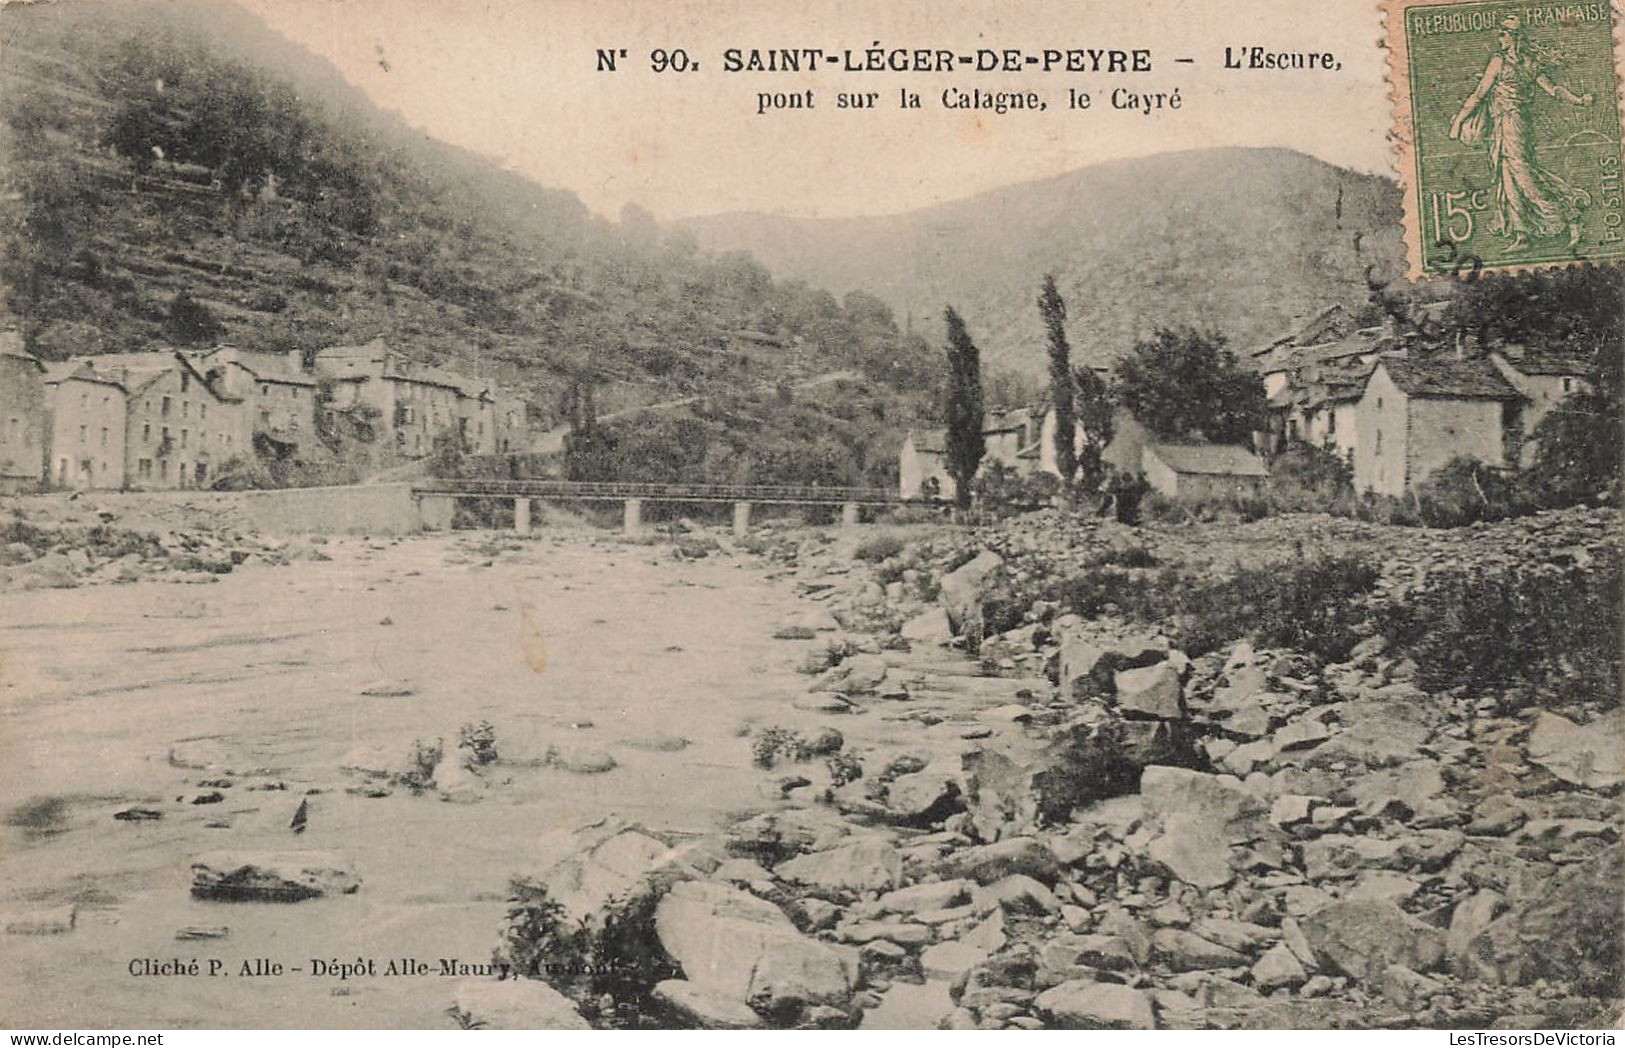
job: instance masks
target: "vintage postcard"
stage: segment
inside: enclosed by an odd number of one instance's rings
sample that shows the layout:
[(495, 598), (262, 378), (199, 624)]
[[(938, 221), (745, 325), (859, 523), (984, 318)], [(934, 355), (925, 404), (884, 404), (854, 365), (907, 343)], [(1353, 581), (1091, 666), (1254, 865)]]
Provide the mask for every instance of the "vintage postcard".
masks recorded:
[(370, 1045), (487, 1030), (642, 1031), (1134, 1031), (1168, 1044), (1219, 1030), (1447, 1030), (1466, 1043), (1613, 1045), (1622, 1010), (1621, 411), (1625, 302), (1618, 5), (1500, 0), (887, 0), (48, 0), (0, 3), (0, 1022), (15, 1045), (187, 1045), (342, 1029)]

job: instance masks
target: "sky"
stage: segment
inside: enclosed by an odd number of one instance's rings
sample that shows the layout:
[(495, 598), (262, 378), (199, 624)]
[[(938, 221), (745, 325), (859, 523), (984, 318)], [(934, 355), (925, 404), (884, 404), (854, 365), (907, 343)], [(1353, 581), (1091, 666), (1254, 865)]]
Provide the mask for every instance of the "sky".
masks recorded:
[[(614, 218), (631, 201), (666, 219), (740, 210), (827, 217), (896, 213), (1117, 158), (1212, 146), (1286, 146), (1359, 171), (1390, 173), (1380, 15), (1375, 0), (1154, 0), (1150, 3), (1002, 0), (237, 0), (274, 29), (327, 60), (379, 105), (436, 137), (475, 151), (543, 184), (573, 190), (593, 210)], [(776, 74), (724, 72), (724, 48), (807, 48), (861, 53), (877, 43), (884, 48), (1004, 49), (1145, 48), (1152, 53), (1149, 73), (848, 73), (838, 69)], [(1330, 72), (1223, 70), (1224, 49), (1256, 46), (1275, 51), (1331, 51), (1342, 66)], [(941, 92), (1038, 90), (1048, 111), (995, 114), (942, 108)], [(1181, 93), (1181, 108), (1149, 114), (1111, 109), (1111, 90)], [(758, 93), (799, 93), (814, 92), (814, 108), (758, 113)], [(684, 49), (699, 71), (653, 73), (649, 56), (655, 48)], [(840, 91), (880, 93), (874, 111), (838, 111), (834, 96)], [(595, 70), (599, 48), (627, 50), (614, 74)], [(905, 112), (896, 101), (904, 87), (921, 95), (923, 109)], [(1068, 88), (1091, 95), (1089, 110), (1069, 109)]]

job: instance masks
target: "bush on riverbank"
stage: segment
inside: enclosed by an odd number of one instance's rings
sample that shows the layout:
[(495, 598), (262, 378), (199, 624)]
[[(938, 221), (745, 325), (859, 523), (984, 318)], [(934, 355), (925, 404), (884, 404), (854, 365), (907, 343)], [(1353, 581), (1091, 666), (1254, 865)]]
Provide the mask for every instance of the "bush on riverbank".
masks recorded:
[[(1418, 684), (1429, 692), (1464, 686), (1469, 694), (1496, 695), (1504, 708), (1513, 709), (1557, 700), (1566, 703), (1578, 699), (1611, 707), (1620, 703), (1619, 637), (1621, 628), (1622, 570), (1620, 551), (1608, 548), (1591, 564), (1558, 565), (1551, 562), (1454, 568), (1432, 573), (1427, 586), (1403, 602), (1382, 608), (1377, 625), (1383, 634), (1418, 665)], [(1541, 694), (1553, 686), (1563, 689), (1561, 695)]]

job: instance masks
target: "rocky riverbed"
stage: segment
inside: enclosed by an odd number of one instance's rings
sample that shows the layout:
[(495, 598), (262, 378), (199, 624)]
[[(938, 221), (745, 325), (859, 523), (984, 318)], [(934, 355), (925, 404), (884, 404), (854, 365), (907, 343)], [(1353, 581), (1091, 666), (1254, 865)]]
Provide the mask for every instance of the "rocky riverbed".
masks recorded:
[[(1135, 1027), (1609, 1025), (1618, 1022), (1619, 713), (1584, 701), (1509, 711), (1474, 696), (1424, 692), (1411, 660), (1370, 636), (1338, 662), (1243, 643), (1191, 658), (1168, 630), (1030, 601), (1009, 624), (1008, 596), (1037, 577), (1148, 558), (1225, 569), (1356, 545), (1383, 557), (1383, 593), (1400, 592), (1458, 549), (1432, 534), (1314, 520), (1140, 531), (1035, 516), (992, 531), (761, 528), (741, 545), (703, 528), (637, 545), (583, 531), (528, 540), (485, 534), (294, 545), (320, 557), (241, 563), (198, 590), (147, 580), (10, 594), (0, 609), (0, 806), (6, 811), (0, 1010), (31, 1025), (282, 1026)], [(1487, 554), (1572, 565), (1618, 539), (1610, 514), (1519, 521), (1477, 536)], [(141, 964), (197, 959), (201, 975), (132, 974)]]

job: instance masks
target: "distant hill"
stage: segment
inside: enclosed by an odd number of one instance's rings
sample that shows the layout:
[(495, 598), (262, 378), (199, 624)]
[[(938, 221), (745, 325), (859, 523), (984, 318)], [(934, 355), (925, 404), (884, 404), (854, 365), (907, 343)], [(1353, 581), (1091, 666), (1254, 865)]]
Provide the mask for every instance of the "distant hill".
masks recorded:
[(1109, 162), (912, 212), (879, 218), (809, 219), (750, 213), (727, 213), (683, 222), (705, 248), (748, 251), (775, 272), (839, 292), (860, 287), (881, 297), (917, 331), (939, 341), (943, 305), (951, 303), (964, 315), (987, 360), (1032, 375), (1045, 368), (1044, 337), (1035, 301), (1044, 272), (1054, 272), (1069, 307), (1069, 327), (1075, 355), (1107, 363), (1160, 325), (1190, 325), (1219, 330), (1240, 347), (1271, 339), (1300, 317), (1336, 302), (1357, 308), (1367, 303), (1366, 266), (1391, 278), (1400, 271), (1399, 191), (1389, 180), (1344, 170), (1290, 150), (1224, 148)]

